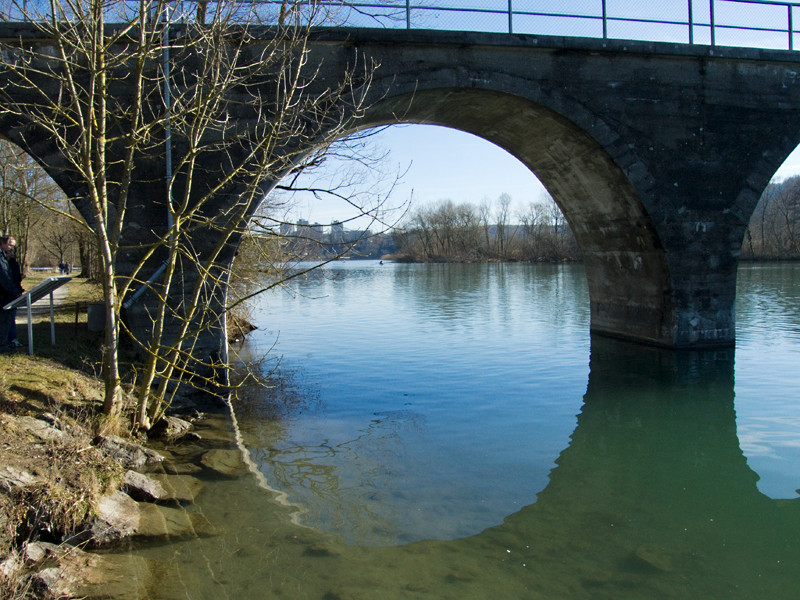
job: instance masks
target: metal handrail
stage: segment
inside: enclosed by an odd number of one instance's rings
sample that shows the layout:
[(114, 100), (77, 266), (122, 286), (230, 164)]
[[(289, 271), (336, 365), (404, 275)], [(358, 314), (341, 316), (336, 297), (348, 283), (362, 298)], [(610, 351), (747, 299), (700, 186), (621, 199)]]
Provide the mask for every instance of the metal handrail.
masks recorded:
[[(386, 2), (332, 2), (328, 0), (322, 0), (321, 4), (330, 5), (337, 4), (348, 5), (362, 13), (371, 10), (381, 11), (391, 7), (404, 10), (404, 19), (407, 29), (414, 29), (413, 13), (452, 13), (498, 15), (508, 15), (508, 28), (506, 33), (514, 34), (514, 17), (537, 17), (599, 22), (602, 26), (602, 39), (609, 39), (609, 25), (615, 23), (629, 23), (633, 24), (681, 26), (687, 29), (688, 44), (695, 44), (695, 29), (704, 28), (709, 31), (711, 47), (716, 45), (717, 30), (786, 34), (788, 50), (794, 50), (794, 35), (800, 31), (794, 29), (793, 9), (800, 8), (800, 2), (776, 0), (708, 0), (708, 21), (695, 19), (695, 5), (700, 5), (703, 0), (686, 0), (686, 19), (676, 20), (636, 17), (616, 16), (608, 11), (607, 0), (598, 0), (598, 13), (582, 13), (518, 10), (514, 8), (514, 0), (507, 0), (507, 7), (499, 8), (426, 4), (418, 0), (405, 0), (401, 3), (390, 0)], [(722, 23), (717, 21), (715, 6), (726, 4), (743, 4), (757, 6), (767, 6), (782, 7), (786, 9), (786, 27)]]
[[(491, 0), (482, 0), (487, 4), (483, 7), (478, 0), (293, 0), (292, 8), (303, 11), (305, 6), (326, 9), (325, 17), (313, 22), (315, 26), (338, 26), (365, 27), (364, 22), (372, 26), (414, 29), (430, 29), (424, 16), (457, 15), (499, 17), (508, 24), (502, 28), (469, 29), (473, 31), (492, 31), (512, 34), (516, 33), (515, 24), (524, 19), (570, 20), (583, 23), (598, 23), (602, 29), (600, 35), (583, 35), (575, 37), (593, 37), (612, 38), (609, 27), (619, 24), (651, 26), (662, 25), (674, 28), (685, 28), (687, 35), (683, 43), (696, 44), (696, 31), (707, 31), (709, 45), (716, 46), (718, 31), (732, 31), (785, 35), (789, 51), (795, 49), (794, 37), (800, 30), (795, 30), (793, 12), (800, 7), (800, 1), (778, 0), (685, 0), (685, 17), (664, 19), (624, 15), (620, 10), (610, 11), (607, 0), (597, 0), (596, 10), (579, 13), (556, 9), (552, 11), (519, 9), (522, 0), (495, 0), (495, 6), (490, 5)], [(718, 16), (718, 9), (736, 4), (753, 6), (753, 17), (764, 17), (764, 7), (785, 8), (785, 21), (780, 24), (755, 24), (723, 22)], [(283, 4), (282, 0), (238, 0), (237, 4), (244, 6), (243, 17), (257, 15), (263, 23), (275, 18), (276, 8)], [(17, 9), (16, 20), (24, 20), (24, 8), (40, 3), (35, 0), (0, 1), (0, 18), (11, 21), (15, 16), (12, 9)], [(173, 0), (187, 19), (192, 19), (192, 7), (197, 5), (196, 0)], [(211, 15), (217, 6), (231, 5), (229, 0), (217, 2), (210, 0), (206, 12)], [(118, 7), (133, 3), (128, 0), (110, 1), (108, 5)], [(524, 32), (541, 35), (548, 33), (544, 30)], [(679, 10), (680, 0), (675, 0), (675, 8)], [(263, 15), (257, 12), (265, 6)], [(697, 18), (699, 12), (706, 13)]]

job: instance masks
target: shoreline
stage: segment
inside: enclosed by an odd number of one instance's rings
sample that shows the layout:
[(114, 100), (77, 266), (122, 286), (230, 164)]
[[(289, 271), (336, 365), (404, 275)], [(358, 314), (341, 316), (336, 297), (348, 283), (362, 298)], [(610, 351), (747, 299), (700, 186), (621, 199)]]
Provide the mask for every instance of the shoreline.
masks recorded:
[[(205, 484), (204, 479), (238, 477), (253, 472), (245, 460), (245, 449), (237, 441), (232, 425), (230, 407), (209, 394), (195, 393), (172, 411), (162, 427), (145, 441), (128, 437), (97, 434), (95, 418), (86, 414), (87, 409), (97, 410), (99, 399), (91, 392), (102, 383), (80, 372), (66, 371), (68, 377), (80, 382), (80, 394), (74, 389), (60, 400), (52, 398), (39, 400), (21, 395), (11, 398), (4, 394), (0, 415), (0, 444), (4, 449), (0, 464), (0, 596), (12, 600), (32, 598), (130, 598), (131, 587), (147, 588), (151, 585), (140, 561), (123, 561), (106, 554), (130, 540), (180, 540), (217, 534), (217, 527), (202, 515), (188, 511)], [(65, 372), (63, 365), (51, 364), (51, 368)]]

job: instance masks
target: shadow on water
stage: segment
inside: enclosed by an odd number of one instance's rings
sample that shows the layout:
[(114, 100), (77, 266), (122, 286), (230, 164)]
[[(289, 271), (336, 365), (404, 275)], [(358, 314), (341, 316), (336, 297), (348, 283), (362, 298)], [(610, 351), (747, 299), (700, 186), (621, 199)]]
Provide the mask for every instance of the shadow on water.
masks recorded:
[[(800, 579), (800, 500), (771, 500), (756, 489), (757, 475), (748, 467), (736, 434), (733, 351), (675, 353), (601, 338), (591, 339), (591, 371), (582, 408), (568, 446), (561, 453), (545, 487), (531, 504), (477, 535), (450, 541), (425, 541), (394, 547), (366, 548), (347, 545), (328, 533), (289, 524), (282, 512), (270, 509), (267, 494), (257, 495), (249, 478), (210, 487), (198, 504), (207, 517), (224, 525), (220, 536), (187, 542), (167, 560), (179, 574), (180, 590), (174, 597), (195, 598), (390, 599), (413, 598), (568, 598), (795, 599)], [(170, 597), (162, 585), (158, 598)]]
[(799, 583), (796, 567), (800, 558), (800, 501), (774, 501), (757, 491), (757, 476), (748, 466), (738, 443), (734, 405), (734, 351), (676, 353), (593, 337), (591, 353), (591, 373), (577, 427), (536, 503), (509, 517), (502, 526), (477, 537), (502, 539), (514, 555), (522, 554), (527, 564), (562, 574), (571, 597), (582, 597), (591, 590), (608, 593), (608, 597), (711, 598), (790, 598)]

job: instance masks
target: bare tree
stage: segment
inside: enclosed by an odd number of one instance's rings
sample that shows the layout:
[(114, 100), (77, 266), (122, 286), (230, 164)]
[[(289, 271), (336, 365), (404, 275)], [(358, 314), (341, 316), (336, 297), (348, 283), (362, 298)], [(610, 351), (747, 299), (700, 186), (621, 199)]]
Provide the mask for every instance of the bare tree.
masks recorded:
[[(137, 5), (113, 0), (51, 1), (46, 15), (28, 11), (26, 18), (40, 30), (42, 43), (6, 43), (0, 68), (6, 80), (1, 99), (4, 109), (58, 148), (82, 194), (74, 200), (82, 207), (98, 249), (106, 311), (105, 339), (103, 348), (104, 410), (111, 418), (119, 415), (123, 406), (119, 353), (123, 299), (130, 303), (146, 287), (154, 297), (148, 336), (140, 337), (134, 329), (127, 330), (145, 358), (138, 373), (136, 425), (147, 430), (160, 417), (179, 386), (211, 365), (192, 352), (201, 336), (224, 325), (224, 294), (228, 277), (227, 251), (242, 237), (248, 219), (273, 183), (303, 161), (318, 161), (331, 141), (345, 134), (361, 112), (374, 65), (358, 63), (320, 93), (310, 94), (309, 84), (317, 75), (316, 65), (308, 64), (310, 27), (319, 17), (312, 2), (285, 2), (271, 15), (269, 5), (220, 0), (210, 12), (204, 4), (141, 0)], [(164, 200), (167, 225), (134, 241), (127, 239), (131, 212), (141, 201), (141, 168), (164, 162), (169, 166)], [(254, 119), (246, 128), (227, 117), (229, 106), (245, 106)], [(249, 25), (266, 21), (272, 23), (271, 37), (254, 42)], [(271, 82), (273, 93), (265, 96), (254, 83)], [(148, 271), (156, 255), (164, 258), (156, 274)], [(199, 236), (211, 241), (201, 248), (193, 243)], [(220, 196), (236, 195), (236, 202), (221, 203)], [(120, 89), (127, 91), (123, 102), (114, 95)], [(120, 260), (135, 261), (120, 270)]]
[(59, 263), (70, 262), (66, 260), (69, 256), (70, 250), (76, 245), (76, 233), (75, 228), (72, 222), (66, 219), (57, 219), (56, 222), (50, 224), (50, 225), (41, 237), (41, 243), (45, 251)]
[(774, 195), (770, 204), (770, 212), (773, 237), (778, 254), (782, 257), (800, 256), (800, 177), (793, 177), (783, 182)]
[(478, 213), (480, 222), (482, 227), (485, 247), (488, 253), (488, 251), (491, 245), (491, 201), (487, 197), (478, 205)]
[(507, 227), (509, 223), (511, 198), (508, 194), (504, 193), (498, 197), (496, 219), (496, 236), (498, 255), (501, 260), (507, 258)]
[(758, 205), (751, 218), (743, 250), (747, 251), (751, 257), (772, 259), (793, 258), (800, 256), (800, 176), (794, 176), (785, 180), (771, 183), (764, 191)]
[(48, 208), (63, 206), (65, 199), (63, 194), (40, 166), (35, 163), (30, 156), (6, 140), (0, 140), (0, 229), (4, 235), (12, 234), (17, 238), (18, 258), (20, 266), (24, 271), (33, 252), (46, 235), (50, 221)]

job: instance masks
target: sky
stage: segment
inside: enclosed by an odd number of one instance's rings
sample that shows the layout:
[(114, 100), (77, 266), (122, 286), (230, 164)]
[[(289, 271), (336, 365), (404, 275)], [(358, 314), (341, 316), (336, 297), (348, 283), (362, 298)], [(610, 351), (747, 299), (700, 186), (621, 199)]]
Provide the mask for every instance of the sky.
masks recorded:
[[(401, 181), (389, 191), (385, 184), (366, 182), (381, 197), (389, 195), (388, 206), (404, 206), (410, 201), (412, 208), (448, 199), (458, 203), (467, 202), (477, 206), (487, 199), (494, 204), (501, 194), (508, 194), (512, 200), (512, 214), (522, 211), (531, 202), (539, 201), (547, 192), (533, 173), (508, 152), (479, 137), (449, 128), (425, 125), (400, 125), (386, 128), (368, 139), (382, 159), (381, 164), (389, 180), (394, 181), (394, 174), (402, 173)], [(313, 223), (325, 224), (337, 220), (344, 221), (355, 213), (351, 207), (327, 197), (318, 199), (306, 194), (297, 198), (291, 214), (294, 219), (301, 218)], [(800, 173), (800, 148), (790, 155), (775, 175), (779, 180)], [(323, 185), (330, 181), (331, 173), (341, 173), (343, 165), (334, 161), (328, 170), (316, 176), (316, 183)], [(402, 217), (401, 210), (387, 215), (386, 220), (390, 222)], [(348, 229), (358, 228), (354, 224), (345, 224)]]
[[(521, 208), (531, 201), (539, 200), (546, 191), (534, 174), (506, 151), (479, 137), (449, 128), (425, 125), (399, 125), (384, 129), (369, 139), (374, 152), (382, 156), (383, 184), (366, 184), (378, 190), (381, 197), (389, 195), (387, 207), (416, 207), (448, 199), (458, 203), (465, 202), (477, 205), (488, 199), (494, 203), (502, 193), (510, 194), (514, 208)], [(293, 215), (311, 222), (328, 223), (334, 220), (344, 220), (354, 213), (352, 209), (330, 198), (314, 198), (309, 195), (300, 196)], [(389, 212), (387, 221), (401, 217), (401, 211)], [(334, 161), (329, 170), (334, 173), (343, 167)], [(318, 183), (327, 182), (328, 172), (319, 174)], [(386, 188), (399, 175), (401, 180), (391, 189)]]

